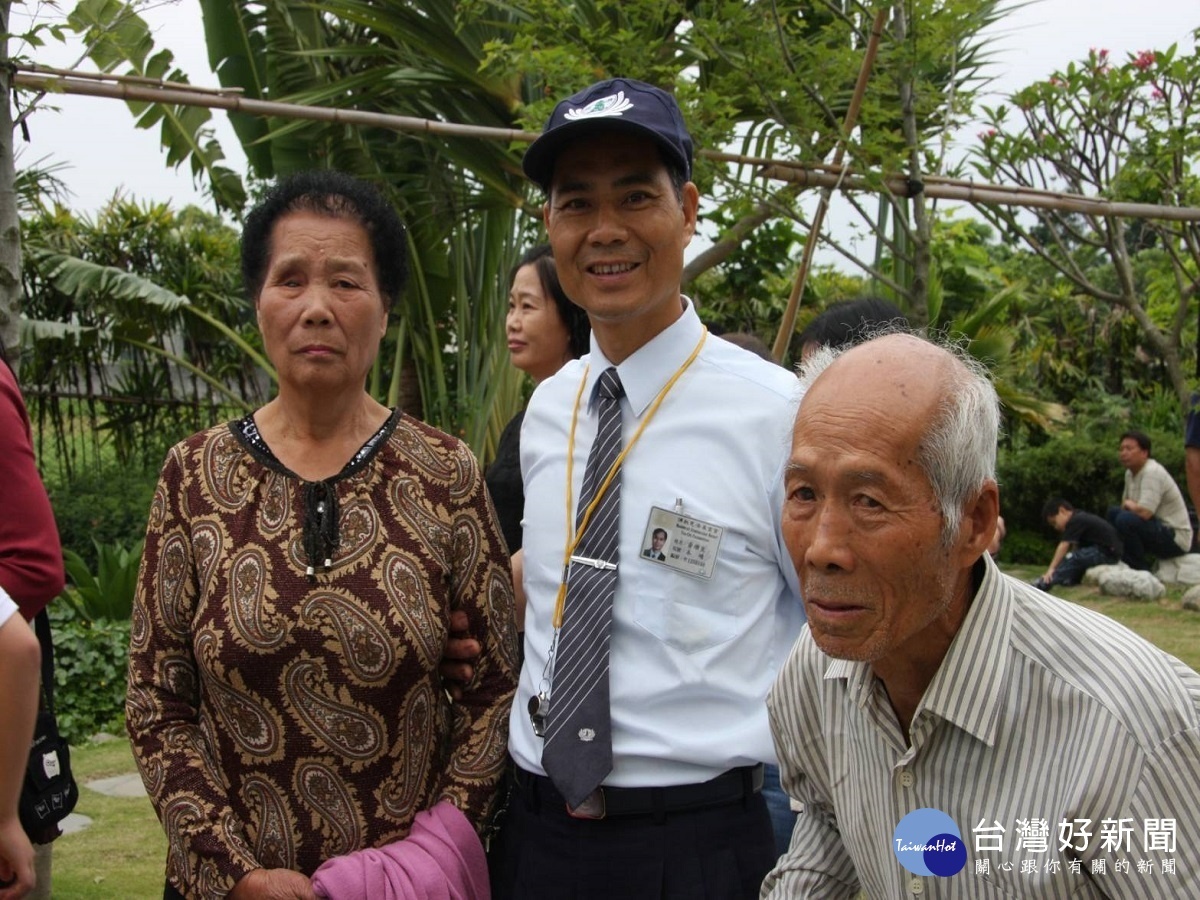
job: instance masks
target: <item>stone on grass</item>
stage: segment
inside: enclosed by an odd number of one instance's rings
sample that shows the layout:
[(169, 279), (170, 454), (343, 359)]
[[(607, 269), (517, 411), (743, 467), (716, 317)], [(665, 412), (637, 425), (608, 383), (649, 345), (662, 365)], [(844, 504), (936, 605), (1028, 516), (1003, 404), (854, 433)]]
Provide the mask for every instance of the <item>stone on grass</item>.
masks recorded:
[(1166, 593), (1165, 586), (1152, 573), (1125, 567), (1121, 570), (1102, 572), (1099, 578), (1099, 588), (1102, 594), (1113, 596), (1119, 596), (1146, 602), (1156, 601)]
[(110, 797), (137, 797), (146, 796), (146, 791), (140, 775), (134, 772), (86, 782), (85, 786), (92, 790)]
[(1159, 560), (1154, 569), (1156, 575), (1163, 583), (1170, 583), (1194, 585), (1200, 585), (1200, 553), (1188, 553), (1174, 558)]
[(1196, 585), (1188, 589), (1183, 596), (1181, 603), (1183, 609), (1200, 612), (1200, 585)]
[(93, 821), (90, 817), (73, 812), (67, 815), (59, 824), (63, 835), (75, 833), (83, 830), (91, 825)]
[(1107, 573), (1115, 571), (1132, 571), (1129, 566), (1122, 562), (1112, 564), (1093, 566), (1086, 570), (1082, 579), (1082, 584), (1089, 586), (1098, 587), (1100, 583), (1101, 578)]

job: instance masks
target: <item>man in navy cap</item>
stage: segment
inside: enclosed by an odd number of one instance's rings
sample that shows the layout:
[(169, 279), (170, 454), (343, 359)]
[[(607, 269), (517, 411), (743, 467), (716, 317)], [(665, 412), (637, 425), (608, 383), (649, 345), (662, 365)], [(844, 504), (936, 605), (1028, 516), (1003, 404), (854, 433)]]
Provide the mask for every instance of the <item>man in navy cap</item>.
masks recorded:
[[(560, 103), (524, 158), (524, 170), (545, 192), (544, 219), (563, 289), (590, 315), (592, 352), (540, 384), (529, 405), (520, 440), (526, 496), (524, 585), (528, 600), (525, 663), (509, 729), (516, 784), (494, 859), (499, 898), (754, 898), (778, 853), (762, 792), (763, 760), (774, 760), (764, 698), (802, 624), (796, 577), (780, 534), (783, 474), (798, 385), (792, 373), (705, 332), (692, 301), (680, 293), (684, 252), (696, 229), (699, 195), (691, 179), (693, 145), (673, 96), (630, 78), (602, 81)], [(641, 556), (656, 529), (667, 533), (660, 561)]]

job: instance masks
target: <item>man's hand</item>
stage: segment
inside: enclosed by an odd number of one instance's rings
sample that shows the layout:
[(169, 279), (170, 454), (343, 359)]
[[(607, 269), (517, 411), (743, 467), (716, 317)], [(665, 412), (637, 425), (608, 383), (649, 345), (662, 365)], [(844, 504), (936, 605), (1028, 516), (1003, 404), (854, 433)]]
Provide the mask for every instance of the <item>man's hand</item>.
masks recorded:
[(450, 618), (450, 632), (439, 668), (445, 689), (455, 701), (462, 698), (462, 689), (471, 682), (475, 674), (474, 666), (481, 653), (481, 647), (478, 641), (468, 635), (469, 624), (467, 614), (462, 611), (452, 611)]
[(317, 896), (313, 889), (309, 878), (300, 873), (285, 869), (269, 869), (261, 868), (250, 871), (238, 881), (228, 896), (229, 900), (317, 900)]

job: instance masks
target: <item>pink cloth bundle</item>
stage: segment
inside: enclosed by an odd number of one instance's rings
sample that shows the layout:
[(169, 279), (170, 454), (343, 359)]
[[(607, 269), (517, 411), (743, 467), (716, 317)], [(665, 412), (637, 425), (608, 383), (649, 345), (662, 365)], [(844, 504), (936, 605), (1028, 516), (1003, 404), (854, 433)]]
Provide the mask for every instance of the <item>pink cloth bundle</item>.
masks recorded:
[(460, 810), (448, 801), (444, 801), (417, 815), (410, 836), (377, 849), (365, 849), (325, 861), (313, 874), (312, 885), (317, 895), (328, 900), (491, 900), (488, 872), (483, 847), (474, 829)]

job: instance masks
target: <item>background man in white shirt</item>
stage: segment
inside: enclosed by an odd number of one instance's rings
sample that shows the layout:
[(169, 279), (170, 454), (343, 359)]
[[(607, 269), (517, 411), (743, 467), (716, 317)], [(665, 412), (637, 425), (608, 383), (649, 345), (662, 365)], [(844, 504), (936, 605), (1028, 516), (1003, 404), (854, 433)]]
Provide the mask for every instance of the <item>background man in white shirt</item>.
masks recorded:
[(1191, 524), (1182, 492), (1165, 467), (1151, 457), (1151, 439), (1141, 431), (1128, 431), (1121, 435), (1118, 451), (1120, 462), (1126, 469), (1121, 507), (1110, 507), (1105, 517), (1116, 529), (1123, 543), (1123, 560), (1134, 569), (1150, 570), (1150, 556), (1159, 559), (1173, 558), (1189, 551), (1192, 541)]

